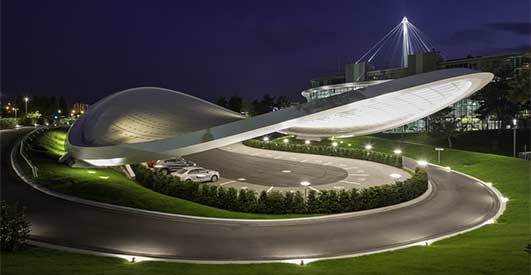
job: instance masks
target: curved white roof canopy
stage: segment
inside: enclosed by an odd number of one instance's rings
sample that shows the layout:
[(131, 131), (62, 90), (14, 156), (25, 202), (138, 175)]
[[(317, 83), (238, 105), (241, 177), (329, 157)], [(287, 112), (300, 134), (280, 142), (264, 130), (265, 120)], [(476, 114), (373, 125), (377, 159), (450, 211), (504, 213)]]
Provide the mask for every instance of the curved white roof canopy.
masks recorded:
[(312, 137), (345, 136), (364, 135), (379, 132), (406, 124), (436, 112), (470, 95), (490, 82), (494, 76), (490, 73), (482, 73), (468, 69), (448, 69), (410, 76), (359, 90), (305, 103), (278, 111), (246, 119), (235, 113), (197, 98), (182, 93), (160, 88), (137, 88), (123, 91), (100, 100), (84, 115), (79, 118), (68, 133), (69, 151), (74, 158), (84, 160), (96, 166), (110, 166), (195, 153), (208, 150), (277, 131)]

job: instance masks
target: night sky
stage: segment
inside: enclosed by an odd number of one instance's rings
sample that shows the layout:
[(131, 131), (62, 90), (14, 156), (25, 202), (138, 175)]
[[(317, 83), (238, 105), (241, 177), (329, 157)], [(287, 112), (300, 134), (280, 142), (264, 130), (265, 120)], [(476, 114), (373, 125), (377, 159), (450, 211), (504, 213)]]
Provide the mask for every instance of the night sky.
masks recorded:
[(4, 97), (19, 95), (63, 95), (71, 102), (78, 100), (90, 103), (114, 92), (138, 86), (158, 86), (185, 92), (209, 100), (222, 96), (240, 95), (250, 100), (266, 93), (274, 95), (288, 95), (292, 100), (301, 101), (300, 91), (307, 88), (309, 79), (340, 72), (338, 66), (355, 61), (405, 16), (428, 36), (447, 58), (515, 52), (529, 48), (530, 8), (529, 0), (515, 1), (466, 1), (462, 0), (428, 1), (270, 1), (144, 1), (90, 0), (48, 1), (2, 0), (1, 88)]

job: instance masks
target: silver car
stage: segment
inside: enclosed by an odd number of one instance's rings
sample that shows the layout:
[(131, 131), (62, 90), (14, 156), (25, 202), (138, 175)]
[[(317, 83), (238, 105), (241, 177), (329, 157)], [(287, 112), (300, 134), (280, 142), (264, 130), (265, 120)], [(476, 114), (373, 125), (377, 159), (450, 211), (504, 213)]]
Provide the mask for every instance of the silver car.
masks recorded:
[[(197, 165), (193, 162), (180, 157), (176, 157), (174, 158), (163, 160), (158, 160), (151, 164), (155, 171), (163, 174), (166, 175), (176, 171), (184, 167), (188, 167), (195, 166)], [(150, 166), (150, 163), (148, 163), (148, 166)]]
[(220, 172), (200, 167), (186, 167), (181, 169), (180, 169), (173, 173), (172, 174), (180, 179), (181, 181), (186, 182), (196, 181), (199, 182), (216, 182), (220, 176)]

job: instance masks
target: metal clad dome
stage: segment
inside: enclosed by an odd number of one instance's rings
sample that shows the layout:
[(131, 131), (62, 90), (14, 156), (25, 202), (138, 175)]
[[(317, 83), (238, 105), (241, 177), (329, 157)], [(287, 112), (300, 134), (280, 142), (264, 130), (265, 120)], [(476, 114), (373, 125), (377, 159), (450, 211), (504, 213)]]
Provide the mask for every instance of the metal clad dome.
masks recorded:
[(224, 124), (242, 119), (244, 117), (237, 113), (195, 97), (167, 89), (151, 87), (142, 87), (123, 91), (105, 98), (90, 108), (81, 121), (76, 122), (73, 127), (74, 131), (78, 133), (78, 138), (69, 141), (75, 144), (81, 143), (86, 146), (104, 146), (120, 144), (132, 144), (168, 138), (191, 132)]

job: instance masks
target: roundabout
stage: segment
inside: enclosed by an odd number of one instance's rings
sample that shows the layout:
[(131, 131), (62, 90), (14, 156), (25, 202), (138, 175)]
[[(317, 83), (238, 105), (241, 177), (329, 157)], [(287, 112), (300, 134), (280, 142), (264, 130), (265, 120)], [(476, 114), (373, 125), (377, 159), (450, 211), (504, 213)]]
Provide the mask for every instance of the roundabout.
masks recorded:
[(286, 192), (297, 191), (304, 191), (304, 187), (299, 183), (306, 181), (310, 183), (310, 190), (338, 190), (357, 188), (363, 188), (391, 184), (397, 179), (390, 176), (400, 175), (400, 180), (410, 179), (410, 174), (403, 170), (398, 168), (373, 162), (347, 158), (340, 158), (327, 156), (266, 150), (249, 147), (239, 143), (217, 149), (187, 156), (187, 158), (197, 163), (201, 166), (209, 167), (221, 172), (222, 178), (218, 183), (207, 183), (225, 187), (248, 188), (259, 192), (263, 190), (268, 191), (282, 191)]
[[(27, 215), (33, 227), (31, 239), (35, 244), (89, 253), (144, 259), (208, 263), (239, 263), (284, 261), (293, 262), (355, 256), (397, 249), (415, 245), (429, 245), (432, 241), (468, 231), (493, 221), (503, 212), (505, 205), (499, 193), (479, 180), (440, 167), (429, 165), (427, 169), (433, 190), (430, 195), (421, 201), (401, 208), (366, 214), (349, 213), (319, 217), (279, 220), (244, 220), (205, 218), (154, 213), (82, 204), (41, 193), (8, 174), (6, 169), (2, 169), (2, 176), (5, 180), (2, 185), (3, 197), (11, 202), (19, 201), (28, 207)], [(9, 151), (6, 144), (10, 144), (21, 135), (11, 137), (11, 142), (2, 142), (3, 152)], [(415, 164), (405, 161), (406, 166)], [(4, 140), (8, 136), (2, 133)]]

